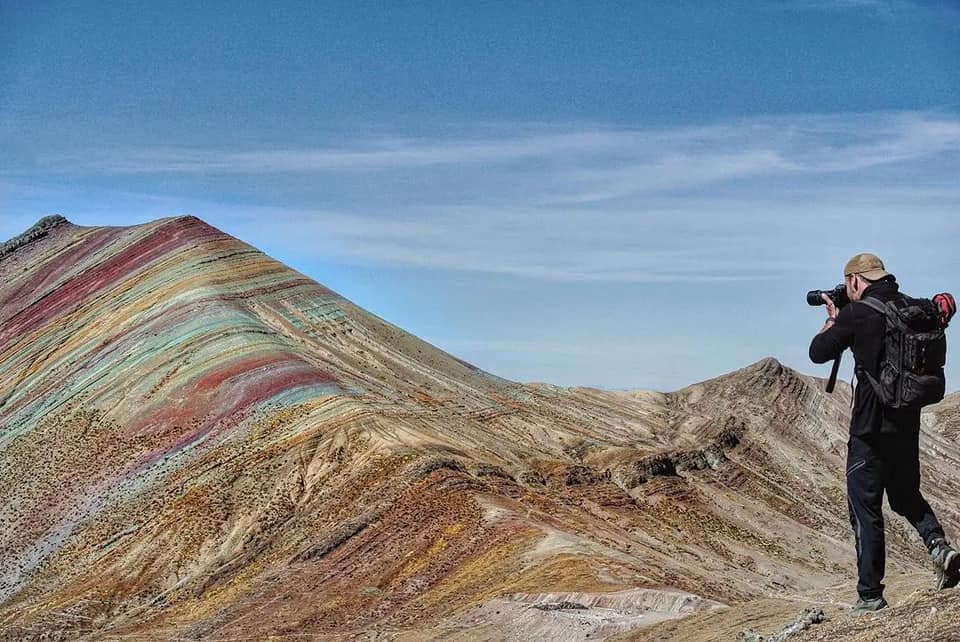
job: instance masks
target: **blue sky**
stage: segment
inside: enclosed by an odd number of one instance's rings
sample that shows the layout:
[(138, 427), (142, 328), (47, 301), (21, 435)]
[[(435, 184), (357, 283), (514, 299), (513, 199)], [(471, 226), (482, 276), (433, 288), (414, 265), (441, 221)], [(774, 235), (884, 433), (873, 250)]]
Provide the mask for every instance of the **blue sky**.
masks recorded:
[[(960, 222), (960, 3), (899, 0), (799, 0), (795, 2), (471, 3), (178, 3), (0, 2), (0, 238), (14, 236), (44, 214), (61, 213), (80, 225), (121, 225), (190, 212), (251, 243), (405, 329), (498, 375), (517, 380), (619, 388), (674, 389), (772, 355), (803, 372), (827, 374), (805, 356), (824, 313), (803, 303), (806, 290), (836, 285), (845, 259), (862, 250), (879, 254), (912, 295), (960, 289)], [(956, 389), (960, 369), (950, 363), (948, 388)]]

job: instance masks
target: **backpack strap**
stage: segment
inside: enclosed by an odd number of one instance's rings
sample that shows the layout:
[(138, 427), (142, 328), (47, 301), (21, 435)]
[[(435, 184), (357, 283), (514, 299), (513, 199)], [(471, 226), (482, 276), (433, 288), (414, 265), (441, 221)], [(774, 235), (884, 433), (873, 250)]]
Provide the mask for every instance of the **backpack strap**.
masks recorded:
[[(854, 368), (858, 379), (862, 377), (866, 379), (880, 401), (884, 405), (891, 405), (895, 400), (888, 399), (879, 381), (870, 373), (864, 368), (858, 366)], [(862, 303), (874, 310), (882, 314), (885, 318), (885, 323), (888, 318), (896, 324), (897, 319), (895, 310), (888, 304), (873, 297), (865, 297), (856, 302)]]
[(859, 300), (858, 302), (862, 303), (874, 310), (886, 316), (891, 312), (889, 305), (873, 297), (866, 297)]

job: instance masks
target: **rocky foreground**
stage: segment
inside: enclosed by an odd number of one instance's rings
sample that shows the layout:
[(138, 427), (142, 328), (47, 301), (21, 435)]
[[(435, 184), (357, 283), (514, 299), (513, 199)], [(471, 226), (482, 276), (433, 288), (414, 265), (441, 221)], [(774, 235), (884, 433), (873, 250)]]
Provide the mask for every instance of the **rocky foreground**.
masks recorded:
[[(771, 359), (673, 393), (617, 392), (512, 382), (486, 373), (412, 336), (197, 218), (183, 216), (131, 227), (80, 227), (54, 216), (0, 247), (0, 497), (0, 639), (209, 640), (265, 639), (684, 640), (736, 639), (745, 629), (773, 637), (809, 606), (822, 607), (827, 617), (790, 640), (960, 639), (960, 592), (926, 592), (926, 561), (918, 538), (902, 520), (890, 514), (887, 530), (892, 609), (857, 621), (843, 612), (854, 594), (853, 550), (842, 481), (849, 388), (827, 396), (820, 380), (798, 374)], [(958, 533), (960, 398), (955, 394), (925, 414), (923, 488), (949, 533)]]

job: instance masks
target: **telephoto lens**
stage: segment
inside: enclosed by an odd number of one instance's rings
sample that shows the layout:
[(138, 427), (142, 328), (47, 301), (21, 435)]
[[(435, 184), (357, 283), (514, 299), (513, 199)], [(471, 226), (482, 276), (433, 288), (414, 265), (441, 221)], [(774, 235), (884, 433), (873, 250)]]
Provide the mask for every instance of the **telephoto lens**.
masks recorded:
[(812, 306), (823, 305), (827, 304), (822, 297), (823, 293), (830, 297), (830, 298), (838, 309), (843, 307), (850, 302), (846, 292), (846, 288), (844, 284), (840, 284), (831, 290), (812, 290), (807, 293), (807, 303)]

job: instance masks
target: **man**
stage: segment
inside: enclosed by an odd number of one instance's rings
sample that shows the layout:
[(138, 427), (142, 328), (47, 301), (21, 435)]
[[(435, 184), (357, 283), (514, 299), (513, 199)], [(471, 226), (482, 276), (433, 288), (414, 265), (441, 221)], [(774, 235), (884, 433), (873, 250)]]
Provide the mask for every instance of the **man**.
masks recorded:
[(922, 537), (937, 571), (937, 589), (950, 588), (960, 583), (960, 555), (947, 543), (942, 526), (920, 491), (919, 448), (920, 408), (892, 408), (883, 406), (862, 371), (877, 377), (884, 344), (885, 318), (881, 313), (858, 301), (870, 296), (883, 302), (905, 300), (893, 275), (887, 272), (881, 260), (872, 254), (857, 254), (844, 267), (844, 284), (851, 303), (838, 311), (833, 301), (824, 294), (828, 317), (823, 327), (811, 342), (809, 352), (812, 362), (825, 363), (839, 357), (846, 348), (853, 348), (858, 384), (855, 388), (846, 466), (847, 491), (850, 518), (856, 539), (859, 599), (853, 609), (855, 615), (884, 608), (887, 604), (883, 597), (885, 553), (882, 501), (885, 490), (892, 510), (906, 518)]

